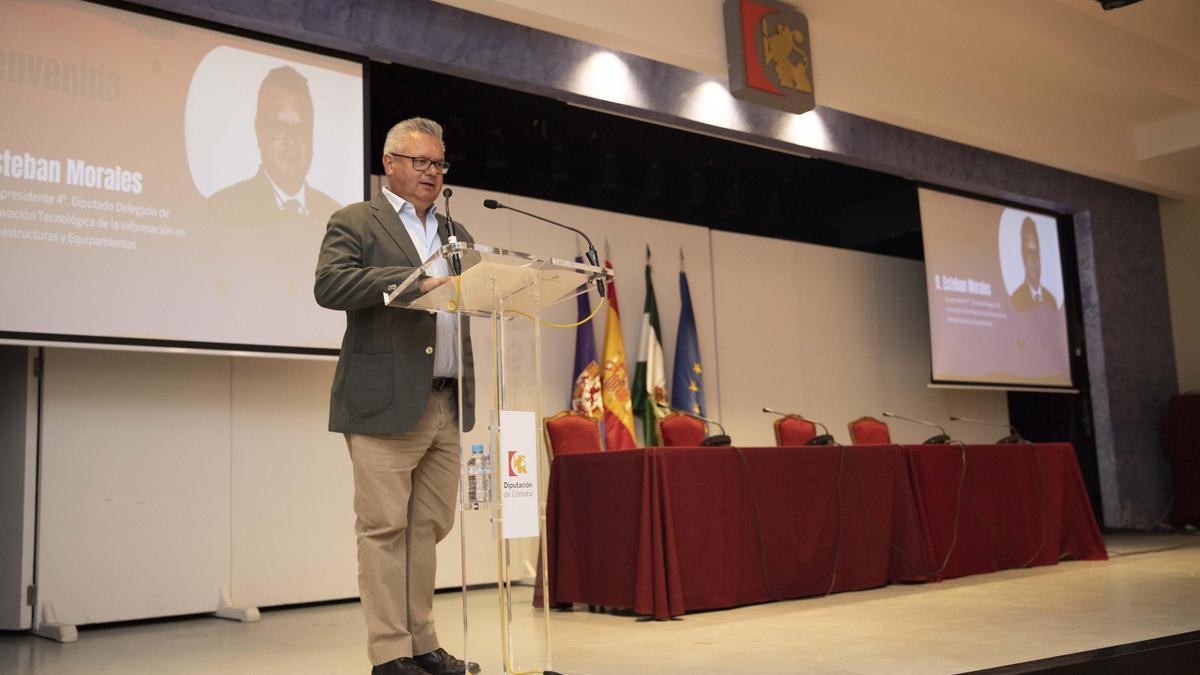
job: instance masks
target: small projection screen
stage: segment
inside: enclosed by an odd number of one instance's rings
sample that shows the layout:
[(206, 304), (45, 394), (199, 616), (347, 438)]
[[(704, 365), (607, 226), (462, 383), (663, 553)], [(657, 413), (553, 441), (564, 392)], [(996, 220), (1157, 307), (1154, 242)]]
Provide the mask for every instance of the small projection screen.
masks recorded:
[(0, 339), (309, 352), (337, 349), (345, 316), (318, 307), (312, 298), (313, 275), (321, 238), (330, 213), (365, 196), (364, 61), (300, 49), (106, 6), (71, 0), (7, 0), (0, 4), (0, 263)]
[(921, 188), (919, 194), (929, 309), (932, 374), (933, 383), (1069, 389), (1072, 385), (1063, 275), (1056, 217), (1046, 214)]

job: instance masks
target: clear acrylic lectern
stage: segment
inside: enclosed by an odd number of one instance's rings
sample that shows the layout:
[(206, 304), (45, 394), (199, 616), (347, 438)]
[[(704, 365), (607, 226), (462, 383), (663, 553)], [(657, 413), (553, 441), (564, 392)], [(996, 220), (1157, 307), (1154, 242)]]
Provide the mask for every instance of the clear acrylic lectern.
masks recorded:
[[(445, 647), (468, 662), (479, 663), (483, 672), (512, 674), (552, 672), (549, 612), (541, 612), (544, 634), (538, 637), (532, 617), (521, 635), (515, 638), (512, 593), (514, 565), (523, 565), (525, 556), (514, 562), (513, 547), (526, 552), (535, 545), (543, 569), (547, 571), (544, 498), (548, 474), (541, 434), (541, 315), (544, 309), (588, 291), (591, 280), (610, 280), (613, 272), (599, 267), (458, 241), (445, 245), (391, 293), (385, 294), (386, 305), (409, 310), (452, 313), (457, 317), (458, 363), (463, 364), (463, 343), (472, 316), (485, 320), (474, 322), (477, 330), (486, 324), (488, 334), (473, 336), (475, 372), (475, 430), (486, 424), (486, 447), (468, 448), (468, 436), (463, 429), (463, 368), (459, 369), (458, 403), (461, 445), (460, 458), (459, 521), (463, 601), (461, 653), (456, 652), (445, 625), (440, 632)], [(433, 276), (428, 271), (444, 259), (453, 271), (455, 257), (461, 266), (461, 274), (425, 294), (417, 292), (421, 279)], [(498, 621), (495, 608), (468, 592), (469, 587), (488, 585), (498, 582)], [(542, 667), (517, 667), (517, 651), (541, 651)], [(491, 495), (481, 477), (479, 455), (490, 456)], [(533, 570), (526, 564), (516, 572), (522, 577), (533, 577)], [(487, 565), (493, 561), (498, 575), (493, 580), (487, 573)], [(549, 598), (547, 576), (543, 575), (543, 593)]]

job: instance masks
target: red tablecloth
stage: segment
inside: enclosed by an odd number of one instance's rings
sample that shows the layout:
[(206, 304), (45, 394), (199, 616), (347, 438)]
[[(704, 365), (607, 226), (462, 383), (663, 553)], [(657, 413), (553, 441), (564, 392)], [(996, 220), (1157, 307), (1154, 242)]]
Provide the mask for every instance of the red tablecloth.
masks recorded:
[(1105, 547), (1093, 514), (1071, 444), (1061, 444), (966, 446), (966, 469), (963, 473), (963, 447), (955, 445), (927, 446), (904, 446), (922, 523), (932, 550), (928, 569), (939, 571), (938, 578), (951, 578), (1024, 566), (1053, 564), (1062, 559), (1107, 560)]
[(661, 448), (562, 456), (553, 462), (548, 509), (550, 592), (553, 600), (632, 609), (639, 614), (665, 618), (691, 611), (813, 595), (881, 586), (890, 582), (924, 580), (929, 547), (922, 534), (903, 452), (895, 446), (846, 448), (844, 466), (840, 447), (743, 448), (740, 455), (734, 448)]
[[(1042, 472), (1029, 446), (971, 446), (958, 523), (958, 541), (945, 569), (938, 572), (954, 533), (954, 501), (962, 464), (958, 446), (861, 446), (842, 449), (835, 447), (769, 448), (715, 448), (657, 448), (563, 456), (553, 462), (547, 513), (551, 597), (555, 603), (572, 602), (631, 609), (639, 614), (665, 619), (685, 612), (872, 587), (900, 581), (924, 581), (1021, 565), (1054, 563), (1061, 557), (1103, 559), (1104, 548), (1069, 444), (1038, 446)], [(1044, 471), (1045, 491), (1038, 487)]]
[(1173, 396), (1169, 405), (1164, 443), (1164, 449), (1171, 463), (1174, 481), (1174, 499), (1170, 520), (1175, 526), (1193, 525), (1200, 526), (1200, 394), (1192, 393)]

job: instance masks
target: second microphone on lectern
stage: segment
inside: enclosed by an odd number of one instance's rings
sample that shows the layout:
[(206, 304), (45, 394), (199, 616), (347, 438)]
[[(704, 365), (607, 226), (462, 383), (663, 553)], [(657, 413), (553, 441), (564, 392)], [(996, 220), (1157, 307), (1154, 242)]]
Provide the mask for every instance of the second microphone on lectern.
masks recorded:
[[(527, 216), (571, 231), (582, 237), (589, 247), (585, 254), (590, 264), (596, 267), (601, 267), (597, 252), (592, 241), (585, 233), (578, 229), (508, 205), (503, 204), (494, 199), (486, 199), (482, 202), (484, 207), (490, 209), (504, 209), (513, 211)], [(596, 278), (596, 286), (597, 292), (602, 299), (606, 296), (606, 291), (603, 276)]]

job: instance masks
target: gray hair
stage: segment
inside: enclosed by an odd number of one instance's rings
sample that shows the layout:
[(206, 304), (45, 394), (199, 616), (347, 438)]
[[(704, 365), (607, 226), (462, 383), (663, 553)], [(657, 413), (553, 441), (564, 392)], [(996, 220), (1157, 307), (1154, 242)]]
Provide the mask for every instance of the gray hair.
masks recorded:
[(403, 143), (404, 137), (410, 134), (426, 134), (435, 138), (444, 145), (442, 125), (430, 119), (419, 117), (413, 117), (402, 121), (394, 125), (389, 131), (386, 136), (383, 148), (384, 153), (398, 151)]

